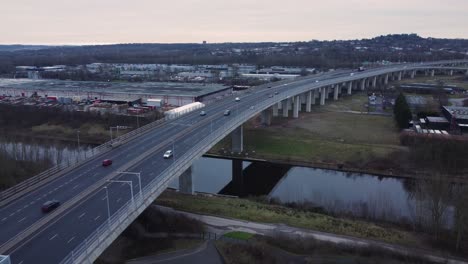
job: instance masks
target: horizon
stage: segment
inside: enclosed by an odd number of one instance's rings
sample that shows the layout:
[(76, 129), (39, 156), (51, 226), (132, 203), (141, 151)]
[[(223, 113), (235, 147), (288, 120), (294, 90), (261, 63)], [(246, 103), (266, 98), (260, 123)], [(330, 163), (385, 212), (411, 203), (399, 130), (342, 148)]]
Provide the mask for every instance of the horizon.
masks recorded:
[(346, 40), (370, 38), (394, 32), (416, 32), (423, 37), (467, 39), (468, 35), (465, 26), (468, 22), (466, 14), (468, 7), (468, 0), (448, 0), (444, 2), (433, 0), (414, 0), (410, 2), (399, 0), (388, 2), (377, 2), (373, 0), (350, 0), (345, 2), (337, 0), (330, 0), (325, 3), (316, 3), (306, 0), (295, 0), (287, 4), (276, 0), (260, 0), (253, 2), (246, 0), (231, 2), (211, 0), (183, 0), (161, 4), (148, 0), (136, 0), (130, 3), (110, 0), (102, 0), (98, 2), (91, 0), (73, 1), (51, 0), (36, 1), (30, 0), (3, 3), (0, 13), (0, 24), (13, 26), (0, 28), (1, 44), (19, 43), (25, 45), (99, 45), (129, 43), (159, 43), (164, 44), (187, 43), (200, 43), (204, 41), (211, 43), (296, 42), (315, 40)]
[[(374, 39), (379, 37), (383, 37), (395, 35), (410, 35), (414, 34), (424, 39), (443, 39), (464, 40), (468, 40), (468, 38), (453, 38), (443, 37), (423, 36), (419, 34), (415, 33), (389, 33), (382, 35), (377, 35), (372, 37), (360, 38), (338, 39), (315, 39), (305, 40), (283, 41), (261, 41), (239, 42), (234, 41), (224, 42), (209, 42), (207, 41), (206, 45), (215, 44), (232, 44), (255, 43), (294, 43), (305, 42), (318, 41), (322, 42), (343, 41), (354, 41), (369, 40)], [(162, 44), (166, 45), (177, 44), (203, 44), (201, 40), (200, 42), (132, 42), (98, 43), (29, 43), (0, 43), (0, 46), (16, 45), (23, 46), (68, 46), (72, 47), (81, 46), (95, 46), (118, 45), (147, 44)]]

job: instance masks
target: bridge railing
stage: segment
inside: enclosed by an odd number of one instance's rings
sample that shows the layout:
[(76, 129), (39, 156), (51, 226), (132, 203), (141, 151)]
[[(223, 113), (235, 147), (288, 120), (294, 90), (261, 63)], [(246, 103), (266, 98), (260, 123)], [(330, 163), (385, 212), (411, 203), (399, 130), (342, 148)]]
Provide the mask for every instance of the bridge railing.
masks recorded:
[(112, 149), (112, 144), (116, 143), (120, 144), (124, 143), (166, 121), (164, 119), (160, 119), (132, 131), (96, 147), (85, 151), (79, 151), (78, 156), (73, 160), (68, 160), (46, 170), (35, 176), (21, 182), (5, 190), (0, 192), (0, 205), (6, 200), (21, 192), (33, 187), (46, 180), (50, 180), (60, 175), (59, 173), (67, 170), (71, 170), (83, 164), (90, 159), (95, 157)]

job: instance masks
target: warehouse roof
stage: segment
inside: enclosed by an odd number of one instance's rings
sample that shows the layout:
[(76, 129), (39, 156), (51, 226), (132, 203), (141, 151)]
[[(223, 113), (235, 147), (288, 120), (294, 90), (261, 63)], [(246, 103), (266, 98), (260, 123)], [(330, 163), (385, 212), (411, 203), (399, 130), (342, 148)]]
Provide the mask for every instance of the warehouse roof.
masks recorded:
[(54, 91), (52, 90), (62, 91), (93, 92), (134, 94), (145, 94), (165, 96), (182, 96), (197, 97), (213, 93), (227, 89), (229, 87), (219, 84), (188, 83), (170, 82), (144, 82), (140, 83), (118, 82), (104, 82), (82, 81), (41, 80), (21, 79), (0, 79), (0, 88), (4, 88), (28, 90), (33, 90), (37, 91), (42, 90)]

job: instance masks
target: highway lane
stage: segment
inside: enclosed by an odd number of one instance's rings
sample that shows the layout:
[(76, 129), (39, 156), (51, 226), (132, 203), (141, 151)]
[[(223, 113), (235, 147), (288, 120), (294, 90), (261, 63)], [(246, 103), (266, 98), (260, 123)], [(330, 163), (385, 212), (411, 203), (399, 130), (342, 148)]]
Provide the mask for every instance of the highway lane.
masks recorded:
[[(238, 105), (244, 108), (254, 104), (257, 101), (266, 99), (266, 95), (272, 92), (275, 88), (270, 89), (264, 88), (256, 88), (252, 94), (248, 94), (244, 95), (246, 98), (249, 97), (247, 100), (243, 100), (239, 103), (232, 102), (235, 95), (220, 102), (215, 103), (209, 106), (205, 109), (209, 114), (213, 112), (221, 115), (222, 111), (227, 108), (231, 108), (231, 110), (234, 110), (233, 106)], [(196, 120), (201, 120), (206, 117), (199, 117), (198, 112), (187, 115), (185, 121), (183, 118), (172, 123), (171, 126), (175, 127), (178, 132), (185, 129), (190, 125), (196, 125)], [(183, 151), (190, 147), (193, 139), (193, 142), (197, 142), (197, 140), (201, 140), (204, 136), (202, 134), (207, 132), (210, 128), (210, 126), (206, 126), (203, 133), (197, 133), (200, 138), (186, 138), (183, 140), (177, 142), (176, 147), (176, 156), (178, 152), (177, 149), (179, 148), (177, 145), (181, 142), (183, 143), (181, 147)], [(327, 75), (323, 75), (318, 78), (322, 80), (327, 80), (327, 76), (333, 75), (333, 78), (337, 81), (343, 82), (350, 79), (349, 72), (345, 73), (331, 73)], [(306, 83), (306, 85), (311, 86), (311, 81), (317, 78), (308, 78), (308, 79), (294, 83), (286, 85), (281, 85), (281, 89), (292, 89), (296, 87), (300, 86)], [(48, 230), (52, 232), (45, 231), (40, 233), (39, 235), (44, 235), (44, 238), (51, 239), (48, 241), (53, 241), (59, 237), (59, 235), (55, 236), (55, 234), (53, 234), (54, 230)], [(153, 168), (155, 163), (159, 165), (159, 167), (169, 166), (171, 164), (163, 164), (169, 161), (164, 161), (162, 166), (161, 166), (161, 161), (156, 159), (157, 160), (144, 160), (146, 161), (150, 161)], [(145, 171), (144, 175), (159, 175), (157, 172), (149, 170), (149, 172)], [(66, 232), (66, 227), (73, 223), (73, 219), (67, 219), (71, 221), (65, 222), (65, 230)], [(365, 75), (373, 75), (380, 70), (373, 71), (369, 70)], [(80, 239), (72, 237), (68, 239), (74, 238), (66, 245), (70, 244), (70, 246), (76, 241)], [(169, 133), (161, 135), (163, 138), (171, 134), (171, 130), (170, 129), (165, 133)], [(216, 128), (216, 125), (223, 125), (223, 121), (214, 123), (214, 128)], [(95, 220), (97, 228), (99, 220), (104, 218), (100, 216)], [(162, 153), (167, 149), (161, 149), (159, 155), (159, 159), (161, 159)], [(144, 180), (150, 177), (142, 177), (142, 185), (145, 185)], [(20, 252), (23, 248), (28, 248), (30, 244), (28, 244), (20, 248)], [(94, 198), (95, 200), (93, 204), (99, 204), (98, 199)], [(166, 147), (168, 149), (172, 148), (170, 142)], [(355, 77), (356, 79), (362, 78), (363, 74)], [(100, 166), (100, 159), (96, 166), (96, 167)], [(88, 204), (89, 208), (93, 208), (92, 204)], [(233, 116), (236, 114), (235, 111), (231, 111)], [(119, 202), (126, 199), (121, 197)], [(135, 193), (136, 194), (138, 190), (137, 190), (134, 185)], [(383, 72), (388, 71), (389, 69), (379, 71)], [(91, 231), (96, 227), (92, 228), (88, 225)], [(80, 235), (86, 233), (80, 231)], [(99, 194), (101, 195), (100, 199), (102, 199), (102, 193)], [(329, 80), (332, 77), (328, 77)], [(131, 157), (134, 154), (130, 154)], [(133, 179), (134, 182), (137, 179)], [(127, 191), (129, 193), (127, 185)], [(48, 237), (47, 235), (52, 235)], [(73, 212), (76, 210), (72, 210)], [(397, 70), (397, 68), (394, 69)], [(153, 141), (150, 142), (153, 143)], [(33, 240), (36, 241), (36, 239)]]

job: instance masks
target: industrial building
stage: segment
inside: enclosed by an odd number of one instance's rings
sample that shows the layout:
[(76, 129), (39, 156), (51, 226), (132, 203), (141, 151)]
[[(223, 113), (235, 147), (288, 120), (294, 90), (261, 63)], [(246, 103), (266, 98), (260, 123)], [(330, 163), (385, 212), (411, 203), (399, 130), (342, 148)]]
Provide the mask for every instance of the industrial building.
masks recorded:
[(155, 82), (132, 83), (114, 82), (90, 82), (47, 80), (13, 79), (0, 79), (0, 95), (7, 96), (17, 96), (30, 97), (34, 95), (44, 97), (55, 96), (53, 97), (73, 98), (73, 100), (95, 100), (129, 102), (133, 102), (140, 99), (143, 103), (150, 99), (161, 100), (161, 106), (180, 106), (199, 101), (209, 101), (232, 93), (232, 88), (219, 84), (189, 83)]
[(456, 123), (461, 130), (466, 132), (467, 130), (468, 132), (468, 107), (460, 107), (448, 106), (444, 106), (443, 109), (443, 113), (447, 119), (451, 123)]

